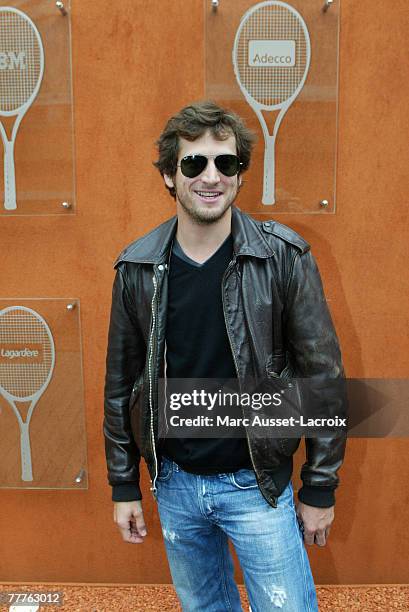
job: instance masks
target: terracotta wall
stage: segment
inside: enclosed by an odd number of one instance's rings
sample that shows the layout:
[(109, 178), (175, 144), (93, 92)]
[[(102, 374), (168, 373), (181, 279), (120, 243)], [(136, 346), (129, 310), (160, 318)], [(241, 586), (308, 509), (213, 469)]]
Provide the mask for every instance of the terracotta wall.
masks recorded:
[[(89, 474), (88, 491), (2, 490), (0, 507), (1, 525), (0, 581), (60, 581), (146, 583), (171, 582), (156, 507), (150, 492), (146, 468), (141, 469), (145, 513), (149, 535), (143, 545), (133, 546), (123, 543), (112, 520), (113, 508), (107, 484), (102, 432), (104, 361), (114, 259), (123, 246), (173, 214), (173, 204), (152, 164), (155, 154), (154, 143), (169, 115), (185, 104), (204, 95), (203, 0), (132, 0), (88, 2), (72, 0), (72, 21), (77, 193), (77, 214), (69, 217), (1, 217), (0, 229), (2, 258), (1, 289), (2, 297), (79, 297), (81, 304)], [(279, 221), (290, 225), (311, 242), (321, 269), (328, 298), (342, 344), (346, 369), (350, 377), (408, 378), (408, 197), (407, 193), (408, 141), (408, 25), (406, 0), (343, 0), (341, 21), (339, 127), (336, 215), (279, 215)], [(409, 583), (409, 492), (408, 439), (356, 439), (350, 441), (336, 504), (336, 519), (327, 548), (309, 550), (317, 583)]]

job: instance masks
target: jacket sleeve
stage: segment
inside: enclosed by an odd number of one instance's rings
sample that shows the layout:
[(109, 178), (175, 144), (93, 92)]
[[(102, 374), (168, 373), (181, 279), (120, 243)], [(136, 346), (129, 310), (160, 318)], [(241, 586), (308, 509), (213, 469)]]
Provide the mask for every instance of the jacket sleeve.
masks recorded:
[(142, 498), (139, 482), (139, 471), (140, 453), (132, 434), (129, 413), (129, 402), (135, 380), (143, 369), (145, 361), (145, 344), (136, 319), (134, 302), (130, 297), (129, 290), (126, 284), (126, 267), (121, 263), (117, 269), (112, 292), (112, 303), (108, 339), (104, 401), (104, 419), (103, 428), (109, 484), (113, 487), (112, 500), (117, 501), (130, 501)]
[[(309, 380), (303, 381), (308, 387), (308, 411), (329, 418), (337, 416), (343, 418), (347, 413), (344, 373), (338, 340), (326, 301), (319, 272), (314, 258), (309, 250), (303, 253), (298, 252), (294, 257), (288, 288), (285, 312), (285, 325), (287, 344), (293, 363), (296, 377)], [(299, 500), (311, 506), (326, 507), (332, 506), (335, 502), (334, 492), (339, 483), (338, 472), (344, 457), (346, 441), (346, 430), (340, 428), (333, 432), (325, 433), (325, 437), (307, 437), (305, 441), (306, 445), (306, 461), (302, 467), (301, 474), (303, 485), (298, 494)]]

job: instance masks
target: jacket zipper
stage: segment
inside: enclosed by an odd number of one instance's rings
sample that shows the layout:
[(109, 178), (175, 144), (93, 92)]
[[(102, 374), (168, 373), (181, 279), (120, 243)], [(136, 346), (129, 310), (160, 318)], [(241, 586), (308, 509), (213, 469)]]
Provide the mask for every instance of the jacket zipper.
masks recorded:
[(152, 373), (156, 327), (156, 316), (155, 307), (158, 285), (155, 267), (154, 269), (154, 273), (152, 278), (154, 287), (154, 292), (151, 303), (152, 315), (152, 325), (150, 339), (150, 350), (148, 366), (149, 380), (149, 394), (150, 416), (151, 440), (153, 454), (155, 466), (155, 472), (150, 489), (155, 497), (157, 489), (155, 484), (158, 473), (157, 464), (157, 459), (155, 447), (153, 415), (153, 386)]
[[(227, 334), (232, 354), (237, 376), (239, 388), (241, 394), (241, 384), (237, 362), (236, 356), (234, 350), (233, 343), (231, 337), (227, 320), (225, 307), (224, 286), (225, 281), (231, 269), (235, 266), (236, 262), (236, 256), (230, 262), (223, 276), (222, 283), (222, 289), (223, 287), (222, 296), (223, 310), (226, 329)], [(259, 475), (256, 468), (255, 463), (251, 449), (250, 443), (246, 431), (246, 439), (253, 467), (256, 475), (257, 481), (259, 481)], [(276, 508), (276, 498), (272, 498), (273, 503)]]

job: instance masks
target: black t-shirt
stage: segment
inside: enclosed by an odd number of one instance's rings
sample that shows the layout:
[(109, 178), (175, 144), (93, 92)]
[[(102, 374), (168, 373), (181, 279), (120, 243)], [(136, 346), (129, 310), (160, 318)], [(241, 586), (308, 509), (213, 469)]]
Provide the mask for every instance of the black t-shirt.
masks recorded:
[[(232, 379), (237, 377), (231, 349), (226, 329), (223, 310), (221, 285), (223, 276), (233, 255), (233, 242), (231, 234), (215, 253), (202, 265), (188, 258), (176, 241), (171, 254), (169, 274), (166, 343), (167, 378)], [(244, 468), (252, 468), (247, 442), (246, 438), (229, 438), (165, 438), (161, 440), (160, 449), (161, 453), (173, 460), (185, 470), (196, 474), (211, 474), (235, 471)]]

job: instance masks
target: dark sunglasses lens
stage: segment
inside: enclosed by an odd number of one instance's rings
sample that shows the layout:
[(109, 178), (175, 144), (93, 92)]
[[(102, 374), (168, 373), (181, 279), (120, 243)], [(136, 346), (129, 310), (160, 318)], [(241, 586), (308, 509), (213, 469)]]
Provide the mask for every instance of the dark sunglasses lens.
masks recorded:
[(199, 175), (205, 168), (207, 164), (207, 157), (200, 155), (191, 155), (193, 156), (188, 156), (182, 159), (180, 165), (183, 175), (189, 178), (193, 178)]
[(215, 164), (217, 168), (220, 172), (226, 176), (230, 177), (235, 175), (239, 172), (240, 166), (239, 158), (235, 155), (229, 154), (223, 154), (225, 155), (220, 155), (215, 158)]

